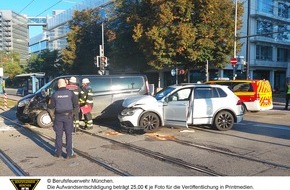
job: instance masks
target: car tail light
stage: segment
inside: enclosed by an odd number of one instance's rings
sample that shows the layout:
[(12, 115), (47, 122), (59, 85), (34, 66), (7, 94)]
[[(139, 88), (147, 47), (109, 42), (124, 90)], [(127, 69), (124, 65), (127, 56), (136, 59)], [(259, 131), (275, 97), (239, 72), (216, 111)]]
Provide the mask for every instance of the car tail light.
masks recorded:
[(236, 105), (242, 105), (242, 101), (240, 100), (238, 100)]

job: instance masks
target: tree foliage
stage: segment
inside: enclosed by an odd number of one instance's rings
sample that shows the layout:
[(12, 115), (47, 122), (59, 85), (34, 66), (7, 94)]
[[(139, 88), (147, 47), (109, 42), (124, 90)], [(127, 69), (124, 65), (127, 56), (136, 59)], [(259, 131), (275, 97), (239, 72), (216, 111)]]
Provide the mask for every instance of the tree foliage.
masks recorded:
[(81, 11), (75, 11), (73, 15), (73, 19), (69, 23), (70, 31), (67, 35), (68, 46), (62, 52), (62, 59), (69, 69), (71, 74), (92, 74), (97, 72), (97, 68), (94, 64), (94, 57), (99, 54), (99, 46), (102, 42), (102, 31), (99, 13), (99, 9), (86, 9)]
[(29, 59), (28, 62), (26, 70), (26, 72), (30, 73), (45, 72), (46, 76), (51, 77), (55, 77), (66, 73), (65, 63), (64, 65), (59, 58), (59, 52), (58, 50), (48, 51), (50, 50), (45, 50), (37, 54), (32, 54)]
[(14, 78), (17, 74), (20, 74), (23, 70), (20, 64), (19, 54), (15, 52), (6, 52), (2, 51), (0, 52), (1, 60), (0, 59), (2, 66), (3, 64), (4, 75), (10, 78)]
[(135, 3), (131, 3), (131, 1), (115, 1), (114, 3), (115, 9), (114, 7), (115, 12), (112, 14), (113, 16), (109, 18), (108, 23), (106, 23), (107, 29), (106, 36), (108, 40), (108, 49), (107, 54), (109, 58), (112, 69), (124, 70), (133, 70), (141, 72), (144, 70), (149, 68), (143, 52), (139, 47), (137, 41), (136, 43), (132, 37), (134, 33), (134, 25), (137, 23), (132, 23), (130, 17), (132, 15), (136, 15), (139, 10)]
[[(132, 44), (136, 45), (138, 50), (141, 50), (146, 59), (147, 63), (157, 69), (161, 69), (168, 66), (181, 64), (192, 68), (196, 68), (206, 63), (207, 60), (216, 67), (221, 68), (229, 62), (229, 57), (233, 56), (234, 42), (234, 31), (235, 5), (232, 0), (174, 0), (144, 0), (140, 1), (124, 0), (116, 0), (117, 9), (119, 17), (120, 26), (125, 26), (123, 32), (128, 35), (126, 39), (130, 39), (131, 35), (133, 40)], [(241, 21), (242, 9), (239, 5), (238, 30), (241, 26)], [(238, 43), (237, 50), (242, 45)], [(117, 34), (117, 38), (122, 36)], [(124, 42), (124, 39), (118, 40)]]

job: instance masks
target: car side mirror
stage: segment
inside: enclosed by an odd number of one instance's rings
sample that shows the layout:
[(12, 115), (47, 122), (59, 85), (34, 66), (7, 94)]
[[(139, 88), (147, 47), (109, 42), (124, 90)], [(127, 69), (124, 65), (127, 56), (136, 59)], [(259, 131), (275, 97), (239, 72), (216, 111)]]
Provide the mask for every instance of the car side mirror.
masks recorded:
[(49, 89), (44, 90), (46, 89), (42, 90), (41, 93), (44, 98), (45, 97), (49, 96), (50, 92), (49, 94)]
[(169, 98), (167, 97), (165, 97), (164, 100), (165, 103), (168, 103), (169, 102)]

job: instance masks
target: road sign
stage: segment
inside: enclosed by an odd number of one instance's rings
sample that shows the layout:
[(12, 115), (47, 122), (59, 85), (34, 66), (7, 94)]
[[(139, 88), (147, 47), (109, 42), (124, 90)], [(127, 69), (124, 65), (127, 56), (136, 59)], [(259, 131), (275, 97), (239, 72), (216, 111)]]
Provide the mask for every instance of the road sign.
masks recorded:
[(237, 58), (231, 58), (230, 62), (232, 65), (236, 65), (237, 63)]
[(176, 72), (176, 69), (174, 67), (171, 71), (171, 76), (175, 76)]

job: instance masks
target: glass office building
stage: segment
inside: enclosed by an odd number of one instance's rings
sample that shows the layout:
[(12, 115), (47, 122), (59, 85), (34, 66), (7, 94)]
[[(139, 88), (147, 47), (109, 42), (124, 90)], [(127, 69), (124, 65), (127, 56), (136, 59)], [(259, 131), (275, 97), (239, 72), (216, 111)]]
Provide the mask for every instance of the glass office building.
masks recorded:
[[(236, 53), (238, 57), (244, 57), (243, 59), (248, 63), (249, 71), (247, 77), (242, 71), (242, 67), (241, 62), (238, 63), (237, 70), (238, 78), (265, 79), (269, 80), (272, 86), (281, 90), (285, 88), (286, 79), (290, 80), (290, 28), (290, 0), (277, 1), (275, 0), (249, 0), (245, 1), (241, 0), (237, 0), (237, 2), (241, 2), (244, 7), (243, 20), (243, 25), (242, 30), (238, 31), (240, 39), (243, 45), (241, 51)], [(42, 38), (41, 43), (46, 44), (50, 50), (63, 48), (67, 46), (66, 35), (69, 30), (67, 22), (72, 19), (73, 11), (76, 10), (82, 10), (88, 8), (92, 8), (104, 5), (110, 3), (110, 0), (86, 0), (81, 3), (76, 5), (70, 9), (58, 13), (47, 19), (47, 26), (45, 27), (46, 35), (46, 41)], [(211, 78), (223, 77), (233, 78), (233, 68), (230, 63), (226, 68), (221, 70), (209, 69), (209, 76)], [(190, 82), (195, 82), (198, 80), (202, 80), (202, 76), (195, 77), (195, 70), (190, 73), (194, 77), (189, 76)], [(160, 76), (161, 80), (166, 76), (166, 71)], [(41, 45), (36, 46), (41, 48)], [(169, 77), (171, 77), (169, 71)]]
[(28, 57), (28, 36), (27, 19), (24, 15), (20, 15), (10, 10), (0, 10), (0, 51), (3, 51), (7, 53), (12, 52), (19, 53), (20, 58), (20, 62), (21, 64), (25, 64)]

